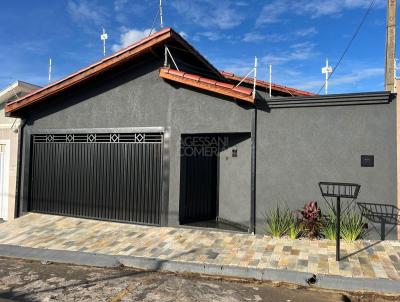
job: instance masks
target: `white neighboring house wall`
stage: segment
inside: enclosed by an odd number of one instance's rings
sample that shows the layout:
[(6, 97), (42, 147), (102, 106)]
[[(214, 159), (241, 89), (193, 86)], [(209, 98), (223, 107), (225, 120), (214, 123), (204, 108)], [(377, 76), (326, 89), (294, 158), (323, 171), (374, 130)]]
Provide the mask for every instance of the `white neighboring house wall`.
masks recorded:
[(0, 220), (10, 220), (14, 219), (15, 215), (16, 182), (17, 176), (18, 142), (20, 120), (15, 118), (10, 118), (5, 116), (4, 108), (6, 103), (16, 99), (40, 88), (39, 86), (38, 86), (21, 81), (17, 81), (0, 91)]

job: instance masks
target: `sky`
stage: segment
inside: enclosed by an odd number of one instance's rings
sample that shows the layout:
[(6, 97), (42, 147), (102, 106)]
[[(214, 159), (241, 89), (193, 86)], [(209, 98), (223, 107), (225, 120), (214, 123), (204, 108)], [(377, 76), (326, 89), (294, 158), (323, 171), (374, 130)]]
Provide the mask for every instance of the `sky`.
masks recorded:
[[(184, 0), (164, 0), (164, 25), (173, 28), (185, 38), (217, 68), (245, 76), (251, 69), (256, 55), (259, 61), (258, 78), (269, 80), (268, 65), (272, 64), (273, 82), (292, 87), (318, 93), (324, 82), (324, 76), (321, 71), (327, 57), (331, 66), (336, 64), (372, 0)], [(20, 80), (43, 86), (48, 83), (48, 63), (51, 56), (53, 64), (52, 81), (56, 80), (103, 58), (103, 49), (100, 37), (103, 25), (108, 33), (107, 48), (108, 55), (148, 35), (154, 23), (155, 30), (159, 30), (159, 18), (155, 18), (158, 8), (158, 0), (18, 0), (9, 1), (3, 0), (0, 14), (0, 90), (14, 81)], [(383, 90), (384, 73), (386, 5), (386, 0), (377, 0), (359, 34), (329, 82), (329, 93), (338, 93)]]

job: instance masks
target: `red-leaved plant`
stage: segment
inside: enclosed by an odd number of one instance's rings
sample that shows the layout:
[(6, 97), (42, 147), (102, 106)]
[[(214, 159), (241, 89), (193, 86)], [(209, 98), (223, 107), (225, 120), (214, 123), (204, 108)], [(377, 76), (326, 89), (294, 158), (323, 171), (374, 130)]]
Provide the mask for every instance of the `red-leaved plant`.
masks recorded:
[(299, 216), (303, 229), (308, 236), (308, 237), (313, 238), (317, 237), (319, 233), (319, 231), (321, 224), (321, 220), (322, 216), (321, 214), (321, 210), (318, 206), (316, 201), (310, 201), (304, 205), (303, 209), (296, 211), (296, 212)]

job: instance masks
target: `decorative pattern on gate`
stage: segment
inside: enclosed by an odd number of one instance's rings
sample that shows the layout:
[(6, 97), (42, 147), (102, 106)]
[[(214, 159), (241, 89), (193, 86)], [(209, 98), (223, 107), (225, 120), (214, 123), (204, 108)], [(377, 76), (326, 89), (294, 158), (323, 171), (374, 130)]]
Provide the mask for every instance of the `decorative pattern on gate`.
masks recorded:
[(36, 143), (162, 143), (162, 133), (67, 133), (65, 134), (37, 134), (33, 135), (33, 142)]

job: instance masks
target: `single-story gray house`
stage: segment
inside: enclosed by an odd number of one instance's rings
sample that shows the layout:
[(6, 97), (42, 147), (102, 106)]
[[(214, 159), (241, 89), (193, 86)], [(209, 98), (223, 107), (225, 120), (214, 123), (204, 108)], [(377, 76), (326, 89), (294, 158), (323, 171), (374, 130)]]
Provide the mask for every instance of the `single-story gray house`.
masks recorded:
[[(241, 79), (232, 74), (219, 71), (178, 34), (170, 28), (166, 28), (96, 63), (32, 93), (6, 104), (6, 114), (22, 118), (17, 216), (29, 212), (36, 212), (161, 226), (198, 225), (204, 222), (210, 226), (216, 221), (250, 232), (263, 233), (265, 229), (264, 212), (279, 203), (285, 203), (294, 210), (310, 200), (322, 200), (318, 186), (319, 181), (353, 182), (361, 185), (359, 200), (396, 206), (396, 102), (391, 92), (375, 92), (321, 96), (274, 84), (271, 99), (268, 94), (268, 83), (258, 81), (255, 95), (252, 89), (252, 78), (236, 86)], [(368, 154), (369, 164), (364, 165), (360, 158)], [(388, 238), (396, 238), (397, 232), (393, 228)]]

